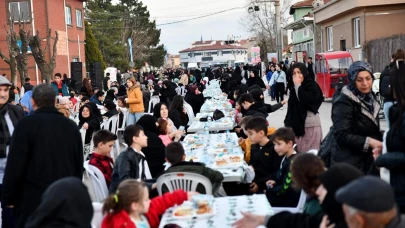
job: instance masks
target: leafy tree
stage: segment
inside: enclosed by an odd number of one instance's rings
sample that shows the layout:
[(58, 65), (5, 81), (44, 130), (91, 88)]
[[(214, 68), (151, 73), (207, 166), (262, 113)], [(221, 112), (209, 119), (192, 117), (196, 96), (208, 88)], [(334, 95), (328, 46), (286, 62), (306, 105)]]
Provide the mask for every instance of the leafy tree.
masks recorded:
[(106, 67), (106, 64), (103, 58), (103, 56), (99, 48), (99, 44), (96, 39), (94, 35), (90, 24), (86, 21), (85, 21), (86, 41), (85, 49), (86, 61), (86, 68), (88, 72), (90, 69), (90, 64), (94, 63), (95, 62), (100, 62), (102, 63), (102, 67), (103, 71)]

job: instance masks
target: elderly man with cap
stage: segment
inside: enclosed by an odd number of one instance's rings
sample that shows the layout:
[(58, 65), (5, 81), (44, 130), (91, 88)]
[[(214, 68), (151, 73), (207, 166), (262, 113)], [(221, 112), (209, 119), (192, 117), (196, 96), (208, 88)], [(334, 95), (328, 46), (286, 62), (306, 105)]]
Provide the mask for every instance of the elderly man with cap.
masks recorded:
[[(6, 165), (8, 152), (12, 134), (13, 134), (14, 128), (19, 120), (24, 117), (24, 113), (22, 109), (18, 106), (13, 105), (8, 103), (9, 99), (9, 91), (12, 84), (8, 80), (5, 76), (0, 76), (0, 122), (1, 120), (0, 129), (0, 198), (2, 192), (1, 192), (4, 174), (4, 172)], [(6, 208), (2, 201), (1, 203), (2, 209), (2, 217), (3, 227), (14, 227), (14, 219), (13, 212), (11, 208)]]
[(345, 219), (349, 228), (399, 228), (405, 227), (405, 215), (400, 215), (397, 208), (393, 191), (390, 185), (379, 178), (371, 176), (365, 176), (354, 181), (338, 190), (336, 196), (337, 201), (343, 204), (343, 210), (345, 215)]

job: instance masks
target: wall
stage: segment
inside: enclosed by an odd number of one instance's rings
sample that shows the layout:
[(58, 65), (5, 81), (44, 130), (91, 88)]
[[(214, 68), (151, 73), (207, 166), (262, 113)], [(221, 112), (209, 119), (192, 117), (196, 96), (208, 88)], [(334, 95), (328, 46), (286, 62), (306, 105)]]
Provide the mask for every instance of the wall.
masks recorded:
[(300, 20), (302, 18), (310, 12), (312, 11), (312, 5), (311, 7), (305, 8), (299, 8), (295, 9), (294, 16), (294, 21)]

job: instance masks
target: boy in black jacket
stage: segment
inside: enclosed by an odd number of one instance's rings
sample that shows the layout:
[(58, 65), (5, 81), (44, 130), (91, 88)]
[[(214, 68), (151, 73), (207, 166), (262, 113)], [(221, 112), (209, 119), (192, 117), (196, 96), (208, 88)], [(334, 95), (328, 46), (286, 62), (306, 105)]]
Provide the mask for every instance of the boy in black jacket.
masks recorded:
[(244, 94), (240, 96), (239, 102), (245, 111), (243, 116), (260, 116), (264, 118), (265, 118), (268, 116), (267, 109), (264, 105), (265, 104), (260, 102), (258, 103), (257, 104), (251, 94)]
[(254, 169), (255, 173), (255, 177), (250, 187), (250, 192), (254, 193), (258, 192), (263, 192), (266, 188), (266, 181), (274, 178), (277, 171), (280, 167), (281, 159), (277, 154), (274, 149), (274, 145), (267, 135), (267, 121), (262, 117), (254, 117), (246, 123), (245, 128), (252, 143), (251, 150), (251, 157), (250, 164)]
[(300, 196), (300, 191), (295, 191), (292, 187), (292, 175), (290, 171), (290, 165), (292, 162), (292, 160), (296, 153), (294, 149), (294, 145), (295, 135), (291, 128), (280, 128), (273, 134), (272, 139), (274, 146), (275, 150), (279, 156), (283, 158), (281, 162), (280, 168), (276, 175), (274, 179), (269, 180), (266, 182), (267, 188), (266, 195), (269, 201), (271, 206), (276, 207), (296, 207)]

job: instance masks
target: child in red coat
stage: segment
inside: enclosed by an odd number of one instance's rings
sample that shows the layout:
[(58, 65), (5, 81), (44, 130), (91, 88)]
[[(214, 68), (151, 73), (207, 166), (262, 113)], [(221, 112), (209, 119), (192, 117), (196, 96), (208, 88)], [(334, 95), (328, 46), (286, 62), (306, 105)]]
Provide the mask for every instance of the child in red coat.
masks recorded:
[(102, 228), (131, 228), (142, 227), (158, 228), (160, 223), (159, 217), (163, 215), (167, 209), (177, 204), (178, 205), (191, 198), (192, 195), (197, 194), (191, 192), (187, 193), (182, 190), (178, 190), (172, 193), (168, 193), (150, 200), (148, 190), (145, 184), (134, 179), (128, 179), (119, 184), (117, 191), (117, 193), (106, 198), (103, 207), (103, 214), (107, 214), (102, 223)]

